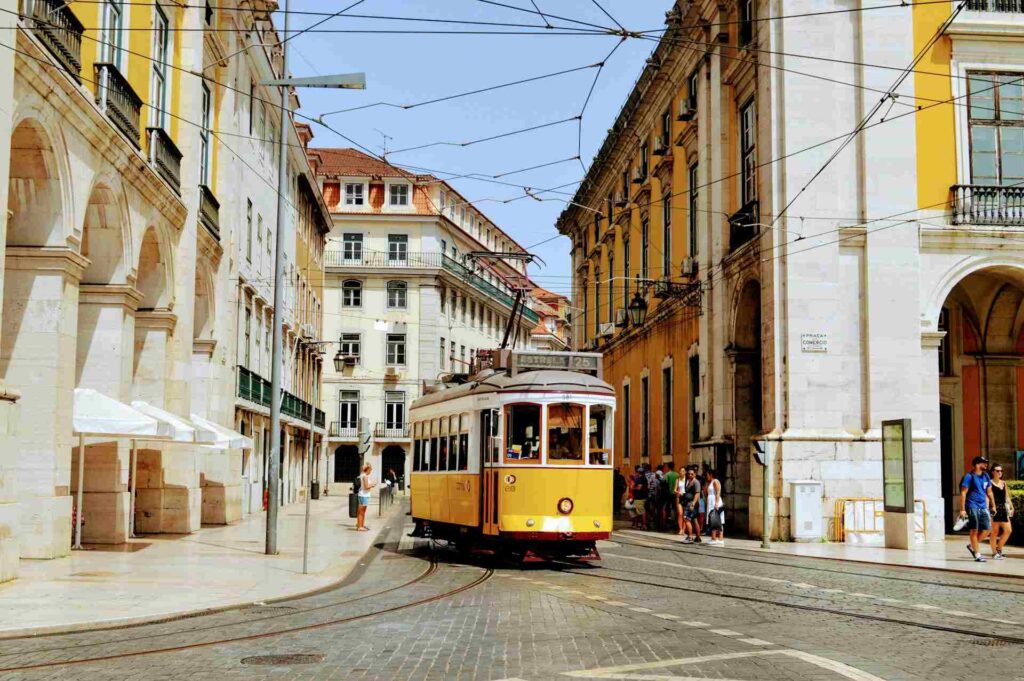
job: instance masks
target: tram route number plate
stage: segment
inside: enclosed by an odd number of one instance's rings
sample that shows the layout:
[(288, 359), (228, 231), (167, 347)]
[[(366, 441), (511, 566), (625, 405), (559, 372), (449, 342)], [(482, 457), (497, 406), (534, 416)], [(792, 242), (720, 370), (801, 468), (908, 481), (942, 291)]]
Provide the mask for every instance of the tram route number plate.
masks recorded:
[(595, 371), (599, 369), (600, 358), (596, 356), (570, 353), (563, 354), (547, 353), (526, 353), (522, 354), (514, 354), (515, 369), (560, 369), (590, 371)]

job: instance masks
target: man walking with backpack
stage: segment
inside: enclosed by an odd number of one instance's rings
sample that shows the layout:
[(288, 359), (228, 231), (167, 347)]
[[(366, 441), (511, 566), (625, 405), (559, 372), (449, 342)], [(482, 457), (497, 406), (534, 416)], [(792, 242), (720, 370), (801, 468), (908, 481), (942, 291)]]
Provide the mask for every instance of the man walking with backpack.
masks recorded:
[(966, 547), (976, 562), (987, 562), (980, 552), (980, 542), (985, 541), (991, 529), (991, 517), (990, 510), (995, 511), (995, 503), (992, 491), (992, 482), (987, 472), (988, 460), (983, 456), (976, 456), (972, 461), (972, 471), (965, 474), (960, 484), (960, 518), (967, 518), (970, 535), (970, 542)]

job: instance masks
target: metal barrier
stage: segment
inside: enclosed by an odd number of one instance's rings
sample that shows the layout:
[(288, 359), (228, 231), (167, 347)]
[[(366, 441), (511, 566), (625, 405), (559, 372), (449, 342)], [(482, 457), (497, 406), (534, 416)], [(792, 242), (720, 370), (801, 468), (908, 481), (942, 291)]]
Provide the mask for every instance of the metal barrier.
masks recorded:
[[(834, 503), (833, 541), (866, 544), (884, 543), (884, 501), (878, 498), (837, 498)], [(927, 509), (924, 499), (915, 499), (915, 537), (920, 536), (922, 542), (927, 536)]]

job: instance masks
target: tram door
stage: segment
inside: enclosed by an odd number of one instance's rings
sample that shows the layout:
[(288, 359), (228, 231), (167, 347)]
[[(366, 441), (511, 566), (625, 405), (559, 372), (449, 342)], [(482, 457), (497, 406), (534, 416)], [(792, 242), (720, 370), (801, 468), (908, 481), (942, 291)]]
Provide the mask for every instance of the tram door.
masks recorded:
[(498, 438), (499, 412), (495, 410), (482, 410), (481, 415), (480, 434), (481, 479), (482, 501), (481, 508), (482, 520), (481, 525), (484, 535), (498, 535), (498, 506), (501, 469), (496, 467), (500, 450)]

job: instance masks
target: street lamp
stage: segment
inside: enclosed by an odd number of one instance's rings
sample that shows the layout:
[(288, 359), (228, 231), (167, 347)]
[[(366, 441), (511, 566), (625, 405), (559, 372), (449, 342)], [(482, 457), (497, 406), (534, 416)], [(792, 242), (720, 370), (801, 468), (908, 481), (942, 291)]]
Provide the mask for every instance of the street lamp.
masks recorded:
[(280, 119), (280, 146), (278, 176), (278, 198), (274, 268), (274, 293), (271, 384), (271, 452), (268, 469), (268, 511), (267, 516), (265, 553), (270, 555), (277, 554), (277, 527), (279, 496), (278, 482), (280, 475), (280, 430), (282, 342), (284, 262), (284, 221), (288, 211), (286, 195), (289, 184), (287, 173), (290, 124), (290, 108), (289, 87), (316, 87), (354, 89), (365, 89), (365, 75), (359, 74), (290, 78), (288, 73), (290, 2), (286, 0), (284, 10), (284, 33), (281, 78), (265, 80), (263, 84), (281, 87)]
[(342, 353), (340, 349), (335, 355), (333, 359), (334, 368), (336, 373), (343, 373), (345, 365), (345, 357)]
[(645, 322), (648, 309), (648, 305), (642, 296), (638, 290), (628, 306), (628, 312), (632, 326), (642, 326)]

